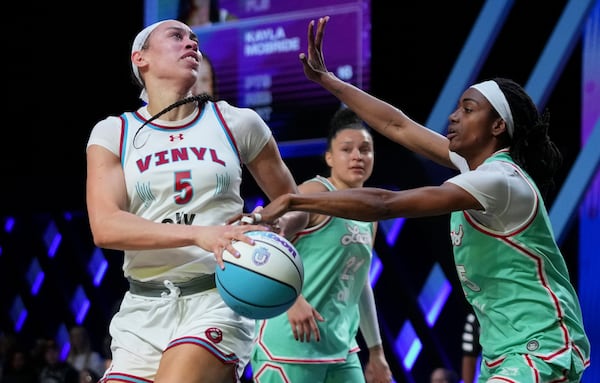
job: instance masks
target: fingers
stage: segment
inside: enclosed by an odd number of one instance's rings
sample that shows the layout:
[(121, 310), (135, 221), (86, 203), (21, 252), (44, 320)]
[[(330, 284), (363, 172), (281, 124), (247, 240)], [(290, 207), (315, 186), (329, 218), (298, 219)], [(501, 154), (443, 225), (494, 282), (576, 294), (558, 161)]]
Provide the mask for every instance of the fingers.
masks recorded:
[(245, 224), (253, 224), (255, 221), (254, 217), (250, 216), (244, 216), (240, 219), (240, 223)]
[(243, 214), (239, 213), (241, 214), (238, 214), (226, 221), (226, 224), (230, 225), (233, 224), (238, 224), (240, 220), (243, 216)]
[(313, 337), (315, 341), (319, 342), (321, 339), (320, 335), (320, 331), (314, 319), (310, 319), (310, 320), (306, 322), (298, 323), (292, 326), (293, 335), (295, 340), (301, 342), (310, 342)]
[(324, 17), (319, 19), (319, 23), (317, 29), (316, 36), (314, 44), (321, 53), (322, 49), (322, 45), (324, 33), (325, 26), (329, 19), (329, 16)]
[(245, 224), (241, 226), (241, 230), (236, 235), (234, 239), (237, 241), (241, 241), (247, 243), (251, 245), (255, 244), (253, 239), (245, 234), (248, 232), (253, 231), (267, 231), (267, 228), (265, 226), (253, 224)]
[(315, 33), (315, 21), (311, 20), (309, 23), (307, 32), (308, 50), (310, 52), (316, 48), (321, 51), (322, 44), (325, 26), (329, 19), (329, 16), (324, 16), (326, 17), (319, 18), (318, 23), (316, 34)]
[(315, 321), (311, 321), (311, 327), (315, 337), (315, 339), (318, 343), (321, 339), (320, 334), (320, 331)]
[(223, 259), (223, 250), (219, 250), (221, 249), (214, 251), (214, 253), (218, 267), (219, 267), (222, 271), (225, 267)]
[(311, 20), (309, 23), (307, 31), (307, 38), (309, 51), (309, 53), (312, 46), (313, 48), (314, 42), (314, 20)]

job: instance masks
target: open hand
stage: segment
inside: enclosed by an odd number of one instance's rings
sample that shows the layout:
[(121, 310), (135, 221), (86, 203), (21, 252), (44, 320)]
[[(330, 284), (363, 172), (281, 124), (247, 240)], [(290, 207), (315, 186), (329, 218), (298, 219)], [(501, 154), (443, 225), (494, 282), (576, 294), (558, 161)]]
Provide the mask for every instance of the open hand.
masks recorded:
[(313, 81), (318, 82), (321, 76), (328, 73), (328, 71), (325, 65), (322, 50), (322, 45), (325, 27), (330, 17), (326, 16), (318, 19), (316, 34), (314, 30), (315, 20), (310, 20), (308, 27), (308, 54), (300, 53), (299, 57), (303, 65), (304, 72), (307, 78)]

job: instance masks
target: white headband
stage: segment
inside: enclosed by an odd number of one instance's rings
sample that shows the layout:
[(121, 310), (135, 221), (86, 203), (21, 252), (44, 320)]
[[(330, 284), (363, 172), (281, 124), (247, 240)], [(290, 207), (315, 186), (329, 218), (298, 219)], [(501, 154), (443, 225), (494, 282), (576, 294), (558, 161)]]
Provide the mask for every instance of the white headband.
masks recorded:
[(489, 80), (470, 86), (479, 91), (490, 103), (499, 114), (506, 124), (509, 137), (513, 138), (514, 128), (514, 124), (512, 114), (507, 99), (496, 82), (491, 80)]
[[(162, 20), (145, 27), (142, 31), (138, 33), (133, 42), (132, 47), (131, 53), (142, 50), (142, 48), (145, 44), (149, 36), (153, 30), (163, 23), (172, 20)], [(142, 90), (140, 96), (143, 101), (148, 102), (147, 94), (141, 77), (139, 71), (139, 69), (132, 60), (132, 67), (133, 73), (136, 78), (142, 86)]]

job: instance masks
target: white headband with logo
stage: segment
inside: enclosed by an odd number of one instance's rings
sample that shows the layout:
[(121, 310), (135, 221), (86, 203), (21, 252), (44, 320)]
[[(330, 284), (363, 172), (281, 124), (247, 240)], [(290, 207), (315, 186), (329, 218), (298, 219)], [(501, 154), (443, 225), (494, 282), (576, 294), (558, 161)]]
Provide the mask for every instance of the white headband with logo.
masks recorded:
[(496, 82), (492, 80), (489, 80), (470, 86), (479, 91), (490, 103), (504, 121), (506, 124), (509, 137), (513, 138), (514, 128), (514, 124), (511, 110), (507, 100), (504, 94)]
[[(163, 20), (152, 24), (146, 27), (140, 32), (136, 36), (133, 42), (131, 52), (132, 54), (137, 51), (141, 51), (149, 36), (153, 30), (163, 23), (172, 20)], [(147, 94), (138, 67), (132, 61), (132, 68), (134, 75), (139, 82), (142, 87), (140, 97), (143, 101), (148, 102)]]

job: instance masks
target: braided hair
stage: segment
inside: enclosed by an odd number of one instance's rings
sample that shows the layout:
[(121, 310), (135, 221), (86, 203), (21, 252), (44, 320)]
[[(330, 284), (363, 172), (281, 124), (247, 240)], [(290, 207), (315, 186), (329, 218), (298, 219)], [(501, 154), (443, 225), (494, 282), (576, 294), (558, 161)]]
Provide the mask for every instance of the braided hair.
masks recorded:
[(547, 109), (540, 114), (534, 102), (522, 87), (512, 80), (504, 78), (494, 78), (507, 100), (512, 113), (514, 124), (514, 132), (510, 142), (510, 153), (514, 161), (529, 174), (537, 185), (543, 196), (555, 186), (553, 176), (562, 164), (562, 156), (558, 148), (548, 135), (549, 121), (549, 113)]
[(135, 139), (141, 130), (148, 124), (161, 116), (178, 107), (185, 104), (193, 102), (197, 102), (199, 108), (203, 107), (209, 100), (212, 100), (212, 98), (209, 94), (205, 93), (200, 94), (196, 95), (179, 100), (168, 106), (144, 122), (136, 132), (133, 139), (134, 147), (139, 148), (139, 147), (135, 145)]

